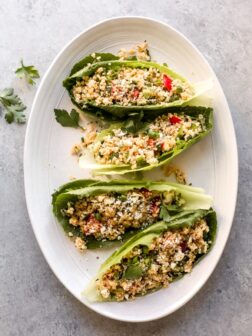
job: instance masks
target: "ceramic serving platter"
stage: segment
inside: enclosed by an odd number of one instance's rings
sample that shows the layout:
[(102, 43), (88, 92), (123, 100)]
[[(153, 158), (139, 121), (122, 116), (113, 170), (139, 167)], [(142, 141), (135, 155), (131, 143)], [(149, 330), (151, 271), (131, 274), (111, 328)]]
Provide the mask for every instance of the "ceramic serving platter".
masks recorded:
[[(238, 175), (237, 162), (237, 149), (233, 123), (227, 102), (219, 82), (210, 66), (202, 55), (191, 42), (180, 33), (168, 25), (148, 18), (138, 17), (122, 17), (103, 21), (83, 32), (69, 43), (57, 56), (45, 75), (35, 98), (26, 134), (24, 160), (25, 189), (27, 205), (34, 233), (46, 260), (57, 277), (72, 294), (85, 305), (104, 316), (119, 320), (136, 322), (153, 320), (172, 313), (192, 298), (209, 278), (220, 258), (228, 237), (232, 223), (236, 200)], [(113, 250), (86, 251), (83, 255), (78, 252), (52, 214), (51, 203), (51, 194), (60, 185), (69, 181), (69, 177), (82, 178), (91, 177), (91, 170), (79, 168), (75, 157), (70, 154), (72, 146), (80, 141), (80, 131), (62, 127), (55, 121), (53, 108), (64, 108), (68, 110), (73, 106), (61, 82), (69, 73), (72, 66), (84, 56), (94, 52), (108, 52), (117, 53), (120, 48), (128, 48), (144, 40), (148, 41), (153, 59), (159, 62), (165, 62), (174, 70), (193, 82), (211, 78), (214, 86), (207, 96), (214, 109), (215, 124), (213, 133), (182, 154), (174, 163), (186, 171), (189, 180), (193, 185), (202, 187), (213, 196), (215, 209), (218, 216), (218, 229), (216, 243), (211, 252), (194, 268), (193, 272), (168, 288), (130, 302), (118, 303), (89, 303), (81, 294), (88, 282), (96, 273), (101, 264)], [(146, 178), (158, 179), (162, 178), (160, 170), (154, 170), (145, 174)]]

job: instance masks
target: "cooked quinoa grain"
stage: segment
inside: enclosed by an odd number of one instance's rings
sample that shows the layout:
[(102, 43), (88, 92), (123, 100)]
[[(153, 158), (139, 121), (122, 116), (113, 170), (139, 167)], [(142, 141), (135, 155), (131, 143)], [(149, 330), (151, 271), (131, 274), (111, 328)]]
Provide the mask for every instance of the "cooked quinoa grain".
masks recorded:
[(75, 240), (75, 245), (78, 250), (82, 252), (87, 248), (85, 242), (82, 238), (78, 237), (76, 237)]
[(96, 287), (103, 299), (121, 301), (134, 299), (136, 296), (148, 294), (147, 293), (169, 285), (172, 281), (186, 273), (190, 272), (196, 260), (202, 255), (206, 254), (211, 243), (208, 238), (209, 227), (205, 220), (201, 219), (196, 222), (193, 227), (188, 227), (166, 231), (159, 237), (153, 240), (149, 247), (141, 245), (134, 247), (132, 251), (122, 259), (120, 263), (114, 265), (104, 273), (101, 279), (97, 280)]
[(135, 47), (130, 48), (132, 49), (127, 50), (124, 48), (120, 49), (118, 55), (120, 58), (120, 60), (132, 59), (130, 58), (135, 57), (139, 60), (144, 61), (150, 61), (150, 57), (148, 47), (148, 45), (146, 41), (142, 42), (144, 43), (140, 43)]

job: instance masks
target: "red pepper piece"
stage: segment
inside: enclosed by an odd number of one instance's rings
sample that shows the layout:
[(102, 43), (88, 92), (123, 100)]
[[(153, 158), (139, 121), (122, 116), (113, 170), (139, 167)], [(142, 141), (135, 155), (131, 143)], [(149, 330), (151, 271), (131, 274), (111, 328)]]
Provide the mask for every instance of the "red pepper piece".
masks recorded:
[(133, 96), (136, 100), (139, 96), (139, 90), (137, 89), (136, 88), (133, 92)]
[(179, 122), (183, 121), (178, 117), (174, 115), (170, 117), (169, 120), (171, 124), (181, 123)]
[(111, 94), (115, 94), (122, 91), (122, 88), (118, 86), (112, 86), (111, 90)]
[(152, 200), (150, 208), (152, 215), (158, 215), (160, 211), (160, 199), (157, 195), (157, 197), (154, 197)]
[(93, 214), (89, 214), (86, 219), (86, 223), (83, 228), (86, 235), (92, 234), (93, 231), (91, 230), (96, 230), (94, 231), (99, 232), (102, 226), (102, 223), (98, 220), (97, 220)]
[(165, 88), (169, 91), (172, 89), (172, 79), (168, 77), (168, 76), (164, 74), (163, 77), (163, 84)]
[(155, 146), (155, 142), (154, 139), (150, 138), (149, 138), (147, 142), (148, 146), (154, 147)]

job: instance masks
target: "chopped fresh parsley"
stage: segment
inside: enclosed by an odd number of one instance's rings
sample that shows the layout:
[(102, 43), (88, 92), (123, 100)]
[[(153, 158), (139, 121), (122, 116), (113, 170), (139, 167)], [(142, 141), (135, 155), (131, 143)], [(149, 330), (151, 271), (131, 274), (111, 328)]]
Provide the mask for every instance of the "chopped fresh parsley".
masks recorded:
[(74, 109), (72, 109), (70, 113), (63, 109), (54, 109), (54, 110), (56, 121), (64, 127), (82, 128), (79, 124), (79, 121), (80, 117), (78, 112)]
[(129, 265), (123, 275), (123, 278), (130, 280), (133, 280), (138, 278), (142, 276), (144, 272), (144, 270), (137, 264), (132, 264), (134, 265)]
[(161, 205), (159, 217), (165, 221), (169, 221), (171, 217), (168, 210), (166, 209), (168, 208), (163, 205)]
[(0, 102), (1, 104), (4, 108), (6, 110), (5, 119), (8, 123), (12, 123), (13, 121), (17, 123), (25, 123), (26, 119), (26, 115), (22, 112), (26, 109), (26, 107), (18, 96), (14, 93), (14, 89), (12, 88), (6, 88), (1, 92), (0, 93)]
[(34, 79), (36, 79), (40, 78), (39, 72), (38, 71), (33, 65), (29, 66), (25, 66), (23, 62), (23, 60), (21, 60), (21, 67), (16, 70), (15, 73), (16, 74), (18, 78), (24, 78), (28, 83), (29, 84), (34, 85), (35, 83)]
[(160, 137), (160, 133), (157, 131), (150, 129), (148, 129), (148, 134), (150, 138), (155, 139)]

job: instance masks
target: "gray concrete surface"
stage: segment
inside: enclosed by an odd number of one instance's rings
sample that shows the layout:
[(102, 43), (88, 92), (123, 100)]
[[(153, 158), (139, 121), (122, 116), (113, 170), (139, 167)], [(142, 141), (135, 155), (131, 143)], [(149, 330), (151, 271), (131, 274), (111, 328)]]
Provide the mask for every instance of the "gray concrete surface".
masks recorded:
[(240, 168), (239, 190), (237, 207), (231, 235), (222, 258), (211, 278), (200, 292), (184, 307), (172, 315), (157, 321), (141, 324), (120, 323), (100, 316), (81, 305), (59, 282), (48, 267), (37, 244), (32, 231), (26, 208), (23, 183), (23, 146), (26, 126), (6, 125), (2, 115), (0, 119), (0, 278), (0, 336), (99, 335), (169, 335), (178, 336), (187, 335), (206, 336), (210, 335), (247, 336), (252, 334), (252, 213), (251, 209), (252, 197), (252, 70), (252, 4), (251, 0), (222, 0), (196, 1), (176, 0), (144, 1), (80, 0), (64, 1), (12, 0), (6, 1), (0, 0), (0, 69), (1, 73), (0, 88), (14, 86), (27, 104), (29, 113), (36, 87), (31, 89), (22, 87), (14, 77), (13, 72), (22, 56), (27, 63), (35, 64), (43, 75), (50, 63), (61, 48), (78, 33), (90, 25), (102, 19), (120, 15), (144, 15), (159, 19), (172, 25), (186, 35), (205, 55), (216, 72), (223, 86), (231, 108), (236, 130), (239, 150)]

